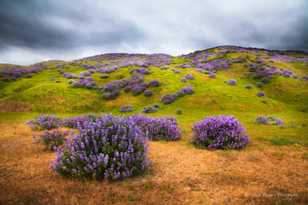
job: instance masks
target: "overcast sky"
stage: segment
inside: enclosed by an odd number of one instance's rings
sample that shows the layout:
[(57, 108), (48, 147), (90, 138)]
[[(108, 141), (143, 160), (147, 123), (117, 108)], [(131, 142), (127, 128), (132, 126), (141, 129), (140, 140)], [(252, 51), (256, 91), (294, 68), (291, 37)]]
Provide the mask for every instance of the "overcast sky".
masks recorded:
[(221, 45), (235, 45), (267, 48), (272, 49), (287, 49), (308, 50), (308, 1), (304, 0), (157, 0), (153, 1), (139, 0), (0, 0), (0, 63), (30, 64), (44, 60), (55, 59), (69, 60), (101, 53), (112, 52), (155, 53), (159, 52), (175, 55), (187, 53), (197, 49), (201, 49)]

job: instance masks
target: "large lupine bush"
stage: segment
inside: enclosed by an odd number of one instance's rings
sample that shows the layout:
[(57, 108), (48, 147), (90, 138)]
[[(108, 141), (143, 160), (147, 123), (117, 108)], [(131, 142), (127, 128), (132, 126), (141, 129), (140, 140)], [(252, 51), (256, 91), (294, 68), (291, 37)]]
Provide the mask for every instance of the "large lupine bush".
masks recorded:
[(129, 118), (125, 118), (115, 117), (111, 115), (107, 115), (96, 119), (96, 121), (87, 123), (84, 128), (80, 130), (80, 134), (74, 136), (71, 140), (67, 141), (63, 148), (58, 149), (56, 159), (53, 164), (53, 169), (60, 174), (66, 176), (70, 176), (78, 178), (93, 178), (99, 180), (115, 180), (137, 175), (145, 171), (149, 164), (147, 153), (147, 139), (143, 133), (133, 120)]
[(62, 124), (62, 123), (61, 119), (53, 115), (41, 115), (36, 118), (36, 119), (28, 121), (27, 124), (34, 130), (49, 130), (60, 127)]
[(181, 136), (181, 133), (176, 120), (175, 118), (169, 117), (154, 118), (146, 117), (142, 115), (137, 115), (129, 117), (131, 118), (141, 129), (144, 133), (145, 136), (151, 140), (165, 140), (170, 141), (179, 140)]
[(194, 124), (193, 129), (193, 136), (192, 140), (193, 144), (210, 149), (240, 149), (246, 146), (248, 142), (248, 136), (244, 134), (246, 133), (244, 128), (237, 119), (232, 116), (218, 115), (220, 116), (214, 116), (205, 118), (205, 119)]

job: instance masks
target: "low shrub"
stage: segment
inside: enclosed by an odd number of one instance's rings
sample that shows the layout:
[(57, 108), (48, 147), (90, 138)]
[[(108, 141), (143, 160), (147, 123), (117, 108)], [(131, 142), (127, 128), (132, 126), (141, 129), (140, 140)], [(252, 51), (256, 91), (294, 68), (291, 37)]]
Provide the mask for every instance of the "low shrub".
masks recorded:
[(66, 136), (70, 133), (67, 131), (56, 130), (52, 130), (50, 131), (46, 131), (40, 135), (39, 136), (37, 140), (37, 141), (41, 143), (46, 147), (44, 148), (51, 151), (55, 151), (62, 145), (63, 145), (66, 139)]
[(284, 123), (282, 122), (284, 121), (276, 117), (270, 116), (269, 117), (265, 116), (260, 116), (256, 118), (256, 123), (259, 124), (265, 124), (276, 125), (280, 126), (278, 125), (283, 125)]
[(235, 79), (231, 79), (226, 82), (228, 85), (234, 86), (237, 85), (237, 81)]
[(132, 119), (128, 118), (115, 117), (111, 115), (106, 115), (96, 119), (96, 121), (87, 123), (80, 133), (74, 137), (69, 141), (67, 141), (63, 148), (58, 149), (56, 159), (53, 164), (53, 169), (58, 173), (65, 176), (70, 176), (78, 178), (92, 178), (98, 180), (106, 179), (107, 180), (115, 180), (137, 175), (143, 173), (147, 168), (149, 163), (147, 155), (147, 138), (145, 138), (142, 132)]
[(132, 112), (133, 111), (133, 107), (130, 105), (124, 105), (120, 107), (120, 112), (124, 112), (122, 113), (128, 112)]
[(181, 133), (176, 120), (175, 118), (168, 117), (156, 118), (152, 118), (146, 117), (142, 115), (138, 115), (130, 117), (141, 129), (143, 131), (145, 136), (151, 140), (163, 140), (170, 141), (179, 140), (181, 135)]
[(243, 126), (241, 125), (239, 121), (232, 116), (219, 115), (219, 116), (208, 117), (203, 120), (198, 122), (194, 124), (193, 129), (193, 136), (192, 141), (195, 145), (211, 149), (240, 149), (246, 146), (248, 142), (248, 137), (244, 134), (245, 130)]

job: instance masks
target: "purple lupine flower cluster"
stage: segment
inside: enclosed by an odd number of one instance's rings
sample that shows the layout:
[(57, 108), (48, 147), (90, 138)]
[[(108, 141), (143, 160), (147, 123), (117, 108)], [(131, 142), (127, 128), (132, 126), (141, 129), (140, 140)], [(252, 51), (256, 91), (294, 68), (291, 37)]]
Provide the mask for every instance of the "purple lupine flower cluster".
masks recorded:
[(187, 82), (189, 80), (194, 80), (194, 76), (192, 74), (189, 74), (185, 75), (185, 76), (181, 78), (181, 82)]
[(233, 79), (228, 79), (230, 80), (226, 81), (227, 84), (233, 86), (237, 85), (237, 80)]
[(65, 78), (70, 79), (75, 79), (79, 77), (75, 74), (70, 73), (66, 72), (65, 72), (61, 75)]
[(124, 113), (128, 112), (132, 112), (133, 110), (133, 106), (129, 105), (122, 105), (120, 108), (120, 112)]
[(298, 57), (286, 55), (282, 55), (276, 54), (277, 55), (273, 55), (271, 58), (271, 60), (275, 61), (290, 62), (303, 62), (308, 63), (308, 57)]
[(205, 119), (194, 124), (193, 129), (193, 134), (192, 143), (198, 146), (203, 147), (210, 149), (239, 149), (243, 148), (247, 145), (248, 141), (248, 137), (245, 133), (245, 129), (244, 128), (237, 119), (232, 116), (218, 115), (220, 116), (214, 116), (205, 118)]
[(169, 94), (165, 95), (161, 98), (161, 102), (166, 105), (169, 104), (173, 103), (175, 101), (180, 97), (182, 97), (186, 95), (190, 95), (194, 93), (194, 91), (191, 85), (189, 85), (183, 88), (179, 91), (174, 94)]
[(34, 130), (50, 130), (55, 128), (59, 128), (62, 124), (62, 123), (61, 119), (53, 115), (41, 115), (36, 118), (36, 119), (28, 121), (27, 124)]
[(177, 124), (177, 122), (175, 118), (170, 117), (154, 118), (146, 117), (142, 115), (136, 115), (130, 117), (141, 129), (146, 137), (150, 139), (151, 140), (163, 140), (170, 141), (179, 140), (181, 136), (181, 132)]
[(269, 124), (273, 125), (277, 125), (279, 126), (283, 124), (283, 120), (280, 119), (276, 117), (270, 116), (258, 116), (256, 119), (256, 123), (258, 124), (262, 124), (267, 125)]
[(91, 77), (83, 77), (81, 78), (77, 81), (73, 81), (71, 84), (72, 87), (79, 88), (89, 88), (91, 89), (96, 88), (96, 84), (95, 80)]
[(153, 95), (154, 94), (153, 91), (149, 90), (145, 90), (144, 92), (144, 96), (149, 97)]
[(128, 83), (127, 80), (123, 79), (119, 80), (115, 80), (108, 83), (104, 85), (102, 89), (101, 90), (103, 93), (103, 98), (107, 100), (111, 100), (116, 99), (119, 95), (121, 91), (127, 84)]
[(257, 93), (257, 96), (260, 97), (264, 97), (265, 95), (266, 94), (262, 91), (261, 91)]
[(91, 76), (92, 73), (89, 71), (83, 71), (85, 72), (81, 72), (79, 75), (80, 78), (83, 78)]
[(183, 77), (187, 80), (194, 80), (194, 76), (192, 74), (188, 74)]
[(149, 82), (148, 86), (151, 87), (159, 87), (160, 86), (160, 82), (156, 80), (153, 80)]
[(115, 66), (119, 68), (123, 67), (132, 66), (148, 67), (151, 66), (161, 67), (170, 64), (172, 60), (172, 56), (171, 56), (164, 54), (149, 54), (151, 55), (143, 54), (137, 54), (117, 53), (108, 53), (110, 54), (106, 54), (98, 55), (82, 59), (79, 61), (86, 60), (100, 62), (98, 66), (97, 67), (109, 68), (110, 67)]
[(85, 116), (80, 116), (65, 118), (62, 121), (62, 126), (70, 128), (79, 129), (84, 127), (86, 123), (91, 122), (95, 122), (96, 118), (94, 115), (83, 115)]
[(9, 81), (10, 80), (15, 80), (21, 78), (31, 78), (34, 73), (37, 73), (43, 70), (45, 68), (41, 65), (40, 65), (36, 64), (38, 65), (34, 65), (31, 67), (9, 67), (1, 69), (0, 70), (0, 79)]
[(130, 73), (136, 73), (144, 75), (147, 75), (151, 73), (149, 69), (148, 71), (148, 68), (145, 68), (141, 67), (142, 68), (137, 68), (130, 71)]
[(61, 146), (63, 145), (66, 139), (66, 136), (70, 134), (69, 133), (68, 131), (54, 130), (50, 130), (52, 131), (46, 131), (41, 134), (37, 140), (38, 142), (42, 143), (45, 147), (46, 150), (55, 151)]
[(105, 73), (111, 73), (116, 71), (120, 68), (117, 66), (110, 66), (112, 67), (107, 67), (95, 69), (98, 71), (96, 72)]
[(147, 168), (149, 164), (147, 153), (148, 141), (141, 130), (132, 119), (128, 118), (115, 117), (111, 115), (106, 115), (96, 119), (96, 121), (87, 123), (84, 128), (80, 129), (80, 133), (67, 141), (63, 148), (58, 149), (56, 159), (53, 164), (52, 168), (58, 173), (65, 176), (70, 176), (78, 178), (90, 178), (98, 180), (115, 180), (122, 179), (143, 173)]
[(153, 113), (158, 111), (156, 110), (158, 110), (160, 106), (157, 104), (153, 104), (155, 105), (146, 106), (144, 107), (142, 112), (145, 113)]
[(103, 95), (104, 98), (108, 100), (112, 99), (116, 99), (119, 95), (121, 90), (124, 89), (125, 92), (130, 92), (135, 96), (139, 95), (143, 93), (146, 96), (152, 96), (150, 95), (154, 93), (151, 91), (147, 89), (151, 87), (156, 87), (160, 86), (160, 85), (159, 81), (155, 80), (153, 80), (148, 83), (144, 82), (144, 78), (143, 75), (138, 74), (134, 74), (128, 79), (124, 79), (112, 81), (104, 85), (102, 89)]

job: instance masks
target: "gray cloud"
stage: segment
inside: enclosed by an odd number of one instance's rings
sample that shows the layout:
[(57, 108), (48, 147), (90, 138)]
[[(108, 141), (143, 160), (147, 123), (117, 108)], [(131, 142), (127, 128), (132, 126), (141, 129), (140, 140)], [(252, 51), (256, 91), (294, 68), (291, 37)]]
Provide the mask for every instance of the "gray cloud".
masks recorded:
[(308, 49), (308, 13), (308, 3), (304, 0), (291, 1), (273, 0), (269, 1), (263, 0), (197, 0), (193, 1), (185, 0), (160, 0), (152, 1), (132, 0), (128, 1), (112, 0), (71, 0), (66, 1), (58, 0), (29, 0), (25, 1), (13, 0), (1, 0), (0, 5), (0, 62), (26, 64), (49, 59), (72, 59), (105, 52), (141, 52), (145, 53), (162, 52), (172, 54), (181, 54), (195, 50), (219, 45), (230, 44), (234, 45), (262, 47), (272, 49)]

